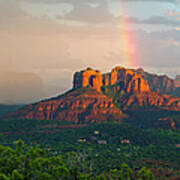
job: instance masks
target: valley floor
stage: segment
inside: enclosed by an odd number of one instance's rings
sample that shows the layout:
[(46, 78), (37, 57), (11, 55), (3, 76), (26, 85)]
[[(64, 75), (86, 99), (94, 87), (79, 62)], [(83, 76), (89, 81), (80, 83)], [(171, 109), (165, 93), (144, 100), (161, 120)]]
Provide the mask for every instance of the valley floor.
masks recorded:
[(15, 145), (18, 139), (22, 139), (26, 143), (28, 150), (31, 146), (35, 147), (39, 144), (47, 152), (48, 156), (54, 156), (61, 155), (65, 163), (67, 163), (68, 155), (75, 153), (74, 157), (77, 164), (80, 163), (82, 166), (80, 172), (84, 173), (90, 177), (90, 172), (97, 176), (103, 174), (107, 179), (108, 175), (107, 174), (114, 170), (120, 171), (124, 163), (137, 175), (139, 170), (144, 167), (152, 171), (156, 179), (176, 179), (180, 178), (180, 152), (180, 130), (147, 129), (140, 128), (128, 124), (110, 123), (82, 125), (75, 125), (54, 121), (23, 120), (0, 120), (0, 144), (6, 147), (9, 146), (15, 149)]

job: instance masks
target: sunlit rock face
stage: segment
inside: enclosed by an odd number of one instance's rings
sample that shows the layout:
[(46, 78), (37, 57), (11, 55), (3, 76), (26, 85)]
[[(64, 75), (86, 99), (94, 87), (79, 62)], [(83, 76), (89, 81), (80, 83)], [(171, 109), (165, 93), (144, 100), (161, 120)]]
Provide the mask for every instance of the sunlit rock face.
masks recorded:
[(14, 117), (12, 118), (29, 119), (52, 120), (67, 121), (76, 123), (99, 122), (103, 121), (116, 120), (120, 122), (124, 116), (121, 110), (116, 108), (115, 107), (111, 99), (93, 89), (85, 88), (84, 89), (71, 91), (64, 95), (51, 99), (27, 106), (15, 112), (8, 115), (7, 118)]
[(92, 87), (98, 91), (102, 90), (101, 89), (102, 83), (102, 75), (101, 71), (90, 69), (92, 68), (88, 68), (85, 70), (80, 72), (76, 72), (74, 76), (74, 79), (73, 88), (78, 88), (85, 87), (89, 86)]
[(180, 98), (176, 97), (173, 97), (169, 95), (160, 95), (159, 93), (155, 92), (146, 92), (142, 93), (139, 93), (133, 94), (130, 96), (126, 96), (126, 98), (122, 98), (120, 101), (124, 108), (126, 108), (123, 110), (134, 110), (144, 108), (147, 110), (159, 110), (164, 109), (162, 110), (176, 111), (180, 111)]
[(125, 88), (124, 89), (127, 93), (138, 92), (145, 92), (152, 91), (160, 93), (167, 93), (172, 92), (178, 87), (180, 87), (180, 78), (179, 76), (174, 80), (170, 78), (165, 75), (161, 76), (158, 76), (158, 75), (145, 72), (142, 68), (136, 69), (138, 70), (132, 69), (127, 69), (122, 67), (116, 66), (110, 73), (106, 73), (103, 77), (103, 81), (104, 85), (114, 85), (118, 83), (122, 85), (120, 86)]
[(102, 87), (106, 87), (111, 86), (113, 90), (116, 94), (121, 93), (122, 90), (128, 95), (121, 99), (120, 101), (126, 111), (127, 109), (144, 108), (152, 108), (169, 110), (176, 111), (180, 111), (180, 98), (174, 97), (167, 95), (163, 95), (163, 92), (166, 93), (173, 91), (175, 88), (175, 84), (173, 80), (166, 76), (160, 76), (148, 73), (141, 69), (133, 70), (135, 69), (128, 69), (118, 66), (114, 68), (110, 72), (103, 74), (99, 73), (98, 76), (100, 78), (93, 78), (94, 82), (91, 84), (91, 78), (97, 75), (97, 71), (90, 69), (90, 68), (86, 70), (79, 73), (75, 73), (74, 80), (74, 88), (78, 88), (83, 87), (90, 86), (99, 91), (100, 92)]
[[(124, 69), (126, 68), (120, 67), (119, 66), (115, 68), (109, 73), (104, 75), (104, 82), (107, 83), (103, 85), (116, 85), (116, 83), (119, 87), (120, 92), (122, 90), (123, 90), (127, 93), (144, 92), (149, 92), (150, 90), (149, 84), (148, 84), (147, 80), (143, 79), (142, 76), (133, 71), (129, 69)], [(108, 77), (109, 75), (109, 79)], [(105, 79), (106, 77), (106, 81)]]
[(140, 75), (146, 80), (147, 80), (150, 87), (151, 91), (154, 91), (160, 93), (168, 93), (174, 91), (176, 89), (175, 80), (172, 79), (165, 75), (159, 76), (155, 74), (151, 74), (147, 72), (146, 72), (142, 69), (137, 69), (136, 72)]
[(101, 87), (104, 86), (119, 84), (120, 90), (124, 89), (127, 93), (140, 92), (146, 92), (150, 91), (150, 88), (148, 83), (147, 80), (143, 79), (142, 76), (131, 70), (120, 67), (116, 67), (109, 73), (102, 74), (100, 71), (92, 70), (94, 69), (89, 68), (83, 71), (75, 73), (74, 78), (73, 88), (77, 88), (89, 86), (93, 87), (95, 89), (100, 92), (101, 91)]

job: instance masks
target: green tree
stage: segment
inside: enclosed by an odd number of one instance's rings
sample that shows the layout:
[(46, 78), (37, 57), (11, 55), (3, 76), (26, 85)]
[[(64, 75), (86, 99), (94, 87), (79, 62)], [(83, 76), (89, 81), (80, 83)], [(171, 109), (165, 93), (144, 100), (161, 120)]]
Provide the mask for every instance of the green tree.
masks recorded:
[(137, 172), (138, 180), (154, 180), (155, 179), (153, 174), (151, 170), (147, 169), (146, 167), (142, 167), (138, 172), (138, 174)]
[(122, 163), (121, 168), (119, 172), (119, 179), (122, 180), (131, 180), (133, 176), (133, 172), (131, 168), (129, 168), (129, 167), (126, 163)]
[(98, 176), (97, 175), (96, 180), (106, 180), (108, 178), (104, 177), (106, 176), (102, 174)]

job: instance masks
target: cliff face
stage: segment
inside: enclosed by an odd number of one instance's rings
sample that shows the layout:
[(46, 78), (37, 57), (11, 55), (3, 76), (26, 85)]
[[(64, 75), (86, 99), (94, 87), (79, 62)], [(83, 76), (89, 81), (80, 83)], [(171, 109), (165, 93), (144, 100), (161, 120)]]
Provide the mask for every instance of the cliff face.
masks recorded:
[(134, 110), (143, 108), (144, 109), (149, 110), (147, 109), (156, 110), (163, 110), (176, 111), (180, 111), (180, 98), (176, 97), (173, 97), (169, 95), (160, 95), (156, 92), (148, 92), (150, 93), (144, 92), (146, 93), (137, 93), (130, 96), (126, 96), (120, 100), (120, 104), (121, 103), (124, 110)]
[(141, 75), (139, 75), (131, 70), (119, 67), (116, 67), (111, 71), (110, 76), (111, 77), (110, 80), (109, 85), (119, 84), (119, 89), (120, 91), (123, 90), (127, 93), (148, 92), (150, 91), (150, 88), (148, 82), (144, 79), (143, 79)]
[(100, 71), (96, 71), (90, 68), (88, 68), (84, 71), (78, 72), (76, 72), (74, 76), (73, 87), (73, 88), (77, 89), (76, 88), (86, 87), (89, 86), (97, 90), (98, 91), (102, 90), (101, 89), (102, 83), (102, 73)]
[(137, 69), (136, 72), (140, 75), (146, 80), (147, 80), (150, 87), (151, 91), (154, 91), (160, 93), (167, 93), (172, 92), (176, 89), (175, 80), (174, 80), (170, 78), (165, 75), (161, 76), (159, 76), (155, 74), (151, 74), (146, 72), (142, 69)]
[(159, 94), (171, 92), (175, 89), (175, 82), (171, 79), (166, 76), (160, 76), (148, 73), (141, 69), (136, 70), (126, 69), (122, 67), (116, 66), (118, 67), (113, 68), (111, 72), (102, 74), (98, 71), (92, 70), (93, 69), (88, 69), (79, 73), (76, 73), (74, 77), (74, 88), (81, 87), (90, 86), (94, 88), (100, 92), (102, 87), (111, 87), (111, 91), (115, 92), (115, 96), (123, 91), (126, 95), (122, 98), (117, 100), (117, 97), (111, 97), (120, 103), (125, 110), (130, 109), (140, 108), (161, 109), (175, 111), (180, 111), (180, 98), (174, 97), (167, 95), (161, 95)]
[(118, 84), (120, 84), (119, 88), (122, 90), (122, 89), (127, 93), (145, 92), (149, 92), (151, 91), (161, 93), (161, 94), (166, 93), (170, 93), (174, 91), (175, 91), (175, 89), (180, 87), (180, 78), (178, 75), (175, 80), (172, 79), (164, 75), (165, 76), (159, 76), (155, 74), (151, 74), (146, 72), (142, 69), (132, 70), (117, 66), (117, 67), (113, 68), (111, 72), (103, 74), (100, 71), (96, 71), (92, 69), (88, 68), (87, 70), (75, 73), (74, 78), (74, 88), (78, 88), (83, 87), (90, 86), (94, 88), (100, 92), (102, 86), (112, 86)]
[(121, 110), (114, 107), (114, 105), (111, 99), (104, 95), (92, 89), (84, 88), (85, 89), (72, 91), (62, 96), (27, 106), (22, 109), (8, 115), (6, 118), (10, 118), (29, 119), (51, 120), (55, 120), (66, 121), (77, 123), (98, 122), (111, 120), (113, 118), (114, 120), (121, 121), (123, 115)]
[(89, 86), (93, 87), (95, 89), (100, 92), (101, 91), (101, 87), (104, 86), (119, 84), (119, 90), (123, 90), (127, 93), (142, 92), (146, 92), (150, 91), (150, 88), (148, 83), (147, 80), (143, 79), (141, 75), (137, 74), (137, 73), (127, 69), (119, 67), (115, 67), (110, 73), (105, 74), (101, 75), (103, 74), (99, 71), (96, 71), (92, 69), (88, 68), (87, 70), (75, 73), (73, 87), (76, 88), (84, 87)]

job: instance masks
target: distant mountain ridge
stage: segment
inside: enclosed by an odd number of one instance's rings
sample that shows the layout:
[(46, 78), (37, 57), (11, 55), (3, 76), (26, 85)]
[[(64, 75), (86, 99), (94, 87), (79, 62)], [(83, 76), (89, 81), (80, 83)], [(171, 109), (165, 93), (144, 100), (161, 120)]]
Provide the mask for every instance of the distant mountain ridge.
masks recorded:
[(141, 69), (135, 70), (117, 66), (110, 72), (102, 74), (101, 71), (88, 68), (87, 69), (74, 74), (73, 89), (65, 94), (57, 97), (26, 106), (19, 110), (10, 114), (4, 118), (36, 119), (47, 120), (53, 120), (68, 121), (80, 124), (80, 123), (95, 122), (110, 121), (112, 120), (121, 122), (123, 118), (128, 117), (123, 112), (130, 110), (142, 109), (153, 110), (180, 111), (180, 98), (165, 94), (175, 90), (176, 89), (174, 81), (166, 76), (159, 76), (148, 73)]

